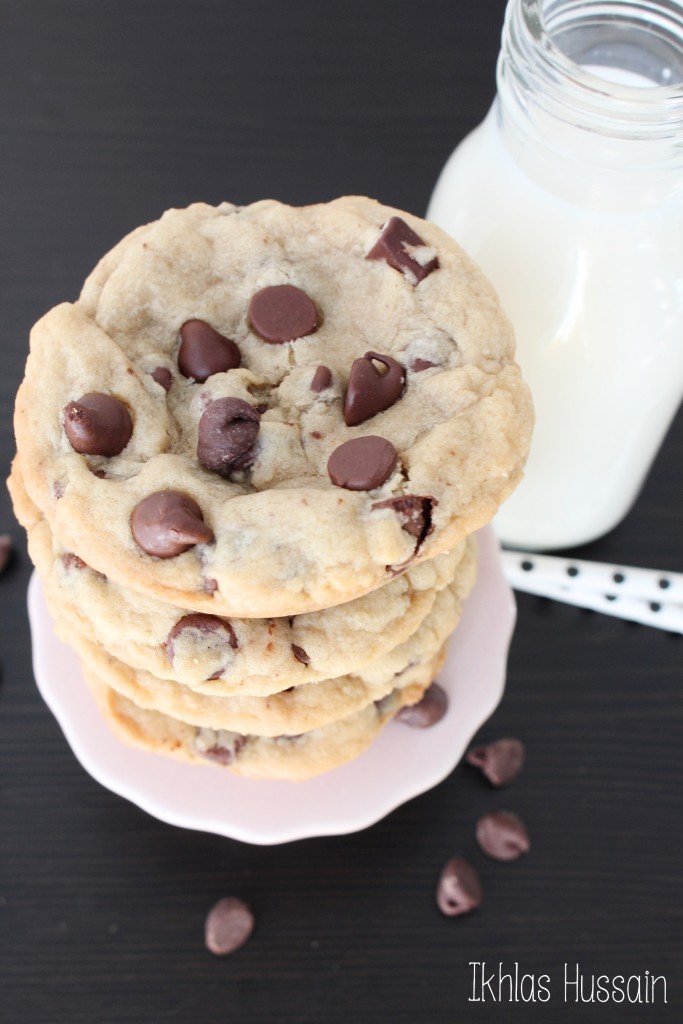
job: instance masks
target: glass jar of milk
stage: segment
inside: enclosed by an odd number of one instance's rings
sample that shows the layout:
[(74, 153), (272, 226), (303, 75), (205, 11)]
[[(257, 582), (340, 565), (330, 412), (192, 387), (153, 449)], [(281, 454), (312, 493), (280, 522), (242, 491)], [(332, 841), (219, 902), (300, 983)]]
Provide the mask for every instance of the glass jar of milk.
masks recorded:
[(537, 422), (526, 478), (495, 520), (500, 538), (510, 545), (542, 550), (579, 544), (603, 534), (619, 522), (632, 504), (683, 395), (683, 0), (509, 0), (497, 75), (498, 95), (485, 121), (459, 146), (444, 169), (431, 200), (427, 216), (451, 233), (474, 257), (496, 287), (516, 330), (519, 362), (535, 399)]

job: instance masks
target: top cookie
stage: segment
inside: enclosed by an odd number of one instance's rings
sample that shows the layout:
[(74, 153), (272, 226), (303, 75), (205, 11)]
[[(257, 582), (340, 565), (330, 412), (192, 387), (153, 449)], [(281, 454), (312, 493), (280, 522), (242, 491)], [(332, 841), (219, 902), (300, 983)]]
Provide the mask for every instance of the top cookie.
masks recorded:
[(86, 282), (78, 302), (55, 307), (34, 327), (24, 381), (17, 397), (15, 424), (20, 462), (28, 492), (62, 542), (95, 569), (124, 585), (188, 608), (244, 617), (284, 616), (335, 605), (377, 588), (408, 565), (448, 550), (489, 520), (520, 478), (529, 443), (532, 416), (530, 398), (513, 358), (513, 334), (490, 285), (461, 249), (435, 226), (362, 197), (296, 209), (268, 200), (246, 207), (193, 205), (136, 230), (105, 256)]

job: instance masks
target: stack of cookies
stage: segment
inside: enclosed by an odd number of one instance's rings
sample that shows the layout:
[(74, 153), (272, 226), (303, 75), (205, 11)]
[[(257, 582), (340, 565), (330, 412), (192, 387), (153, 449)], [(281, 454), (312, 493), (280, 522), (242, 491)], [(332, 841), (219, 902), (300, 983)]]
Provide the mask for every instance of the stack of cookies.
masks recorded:
[(434, 226), (360, 196), (298, 209), (267, 200), (248, 207), (192, 205), (128, 234), (95, 268), (76, 303), (57, 306), (36, 325), (16, 408), (17, 454), (8, 486), (58, 632), (76, 651), (104, 715), (122, 739), (147, 749), (198, 763), (212, 762), (253, 777), (303, 779), (358, 755), (399, 710), (425, 700), (476, 574), (476, 530), (487, 523), (521, 477), (532, 427), (531, 402), (514, 360), (513, 334), (489, 284), (455, 243)]

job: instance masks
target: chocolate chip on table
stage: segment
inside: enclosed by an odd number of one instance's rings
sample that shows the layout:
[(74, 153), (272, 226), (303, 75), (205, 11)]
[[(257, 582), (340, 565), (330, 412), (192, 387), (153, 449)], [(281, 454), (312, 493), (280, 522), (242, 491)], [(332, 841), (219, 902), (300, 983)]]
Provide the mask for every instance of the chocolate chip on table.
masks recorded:
[(301, 663), (307, 666), (310, 664), (310, 657), (304, 649), (300, 646), (293, 643), (290, 646), (295, 658)]
[[(400, 398), (405, 382), (405, 372), (403, 366), (393, 357), (370, 351), (353, 361), (344, 403), (344, 419), (347, 426), (355, 426), (392, 406)], [(377, 363), (384, 369), (378, 368)]]
[(11, 559), (13, 551), (13, 540), (10, 534), (0, 534), (0, 574), (4, 572), (8, 565)]
[(433, 529), (431, 518), (433, 508), (436, 503), (436, 499), (410, 495), (406, 495), (375, 502), (372, 506), (373, 510), (386, 508), (391, 509), (399, 515), (402, 521), (401, 526), (407, 533), (416, 538), (417, 542), (416, 549), (420, 546), (424, 539)]
[(314, 375), (311, 381), (310, 388), (314, 393), (319, 393), (329, 388), (332, 383), (332, 374), (330, 369), (324, 365), (319, 365), (316, 370)]
[(80, 454), (95, 455), (110, 457), (117, 455), (127, 446), (133, 431), (133, 424), (129, 411), (123, 403), (111, 395), (96, 392), (86, 394), (76, 401), (69, 402), (64, 409), (64, 428), (73, 449)]
[(238, 649), (238, 640), (230, 623), (226, 620), (214, 615), (199, 613), (191, 613), (178, 620), (168, 633), (166, 644), (166, 652), (172, 664), (174, 657), (174, 642), (184, 631), (191, 630), (220, 641), (234, 649)]
[(448, 697), (445, 691), (439, 684), (434, 682), (428, 687), (420, 701), (412, 705), (407, 705), (402, 708), (395, 717), (396, 721), (415, 728), (428, 728), (439, 722), (445, 715), (448, 709)]
[(175, 557), (197, 544), (210, 542), (214, 536), (213, 532), (203, 519), (202, 511), (196, 501), (182, 492), (167, 490), (153, 493), (138, 503), (131, 514), (131, 531), (138, 546), (149, 555), (164, 558)]
[(370, 260), (384, 260), (392, 267), (401, 272), (416, 285), (440, 265), (437, 257), (430, 257), (423, 264), (415, 251), (425, 247), (425, 243), (409, 225), (399, 217), (393, 216), (385, 224), (378, 239), (366, 258)]
[(437, 904), (442, 913), (448, 916), (459, 916), (470, 912), (481, 904), (483, 895), (480, 879), (475, 869), (468, 861), (461, 857), (457, 857), (448, 861), (442, 870), (437, 887), (436, 898)]
[(251, 327), (260, 338), (268, 343), (277, 344), (285, 343), (308, 335), (316, 331), (319, 325), (318, 311), (313, 301), (304, 291), (292, 285), (279, 285), (264, 288), (253, 295), (250, 302), (248, 316)]
[(485, 814), (478, 821), (476, 827), (476, 838), (483, 852), (492, 858), (503, 861), (515, 860), (530, 850), (530, 841), (527, 829), (520, 817), (513, 812), (503, 810)]
[(252, 933), (254, 925), (254, 916), (248, 905), (240, 899), (235, 897), (225, 897), (217, 902), (208, 913), (205, 924), (205, 942), (209, 951), (218, 956), (223, 956), (233, 953), (244, 945)]
[(372, 490), (386, 481), (393, 472), (397, 463), (397, 453), (390, 441), (375, 435), (355, 438), (343, 443), (332, 452), (327, 464), (328, 473), (333, 484), (351, 490)]
[(192, 319), (185, 322), (180, 329), (181, 342), (178, 354), (178, 365), (182, 375), (201, 383), (214, 374), (237, 368), (241, 365), (241, 354), (235, 342), (222, 335), (207, 323), (198, 319)]
[(199, 462), (207, 469), (226, 475), (234, 470), (246, 468), (252, 463), (255, 454), (254, 447), (259, 430), (260, 414), (257, 409), (242, 399), (227, 397), (210, 402), (199, 420), (197, 454)]
[(152, 378), (167, 392), (170, 390), (173, 382), (173, 376), (171, 372), (168, 368), (161, 366), (157, 366), (151, 373)]
[(514, 780), (519, 774), (523, 766), (525, 757), (525, 747), (521, 741), (513, 738), (504, 738), (491, 743), (477, 746), (471, 749), (466, 755), (466, 761), (475, 767), (479, 768), (493, 786), (503, 786)]

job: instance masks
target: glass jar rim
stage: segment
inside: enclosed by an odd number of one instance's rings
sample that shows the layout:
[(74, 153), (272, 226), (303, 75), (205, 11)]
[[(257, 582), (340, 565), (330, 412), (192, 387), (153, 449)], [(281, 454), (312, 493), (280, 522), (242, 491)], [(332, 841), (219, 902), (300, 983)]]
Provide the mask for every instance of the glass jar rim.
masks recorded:
[[(683, 133), (683, 71), (680, 82), (658, 83), (645, 87), (609, 80), (593, 72), (567, 54), (557, 42), (558, 28), (588, 24), (597, 13), (613, 13), (613, 24), (622, 16), (624, 25), (631, 14), (631, 27), (647, 33), (649, 18), (658, 13), (670, 24), (672, 44), (683, 68), (683, 4), (675, 0), (675, 10), (670, 0), (509, 0), (506, 12), (499, 72), (499, 86), (503, 75), (503, 65), (507, 60), (516, 79), (522, 82), (528, 73), (532, 88), (540, 103), (557, 114), (570, 102), (574, 115), (582, 111), (589, 117), (608, 120), (612, 133), (620, 134), (620, 124), (629, 133), (638, 124), (657, 133), (658, 129)], [(568, 84), (572, 91), (571, 102), (566, 95)], [(642, 15), (642, 25), (637, 25), (638, 12)]]

